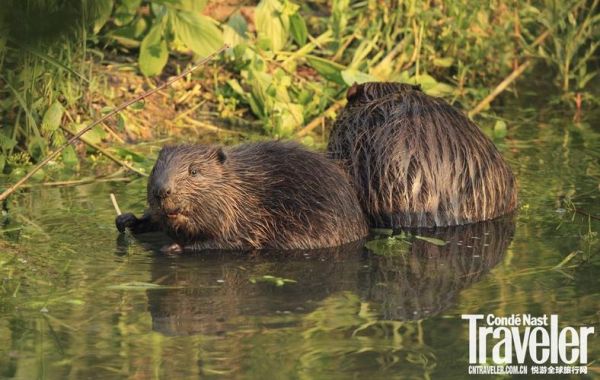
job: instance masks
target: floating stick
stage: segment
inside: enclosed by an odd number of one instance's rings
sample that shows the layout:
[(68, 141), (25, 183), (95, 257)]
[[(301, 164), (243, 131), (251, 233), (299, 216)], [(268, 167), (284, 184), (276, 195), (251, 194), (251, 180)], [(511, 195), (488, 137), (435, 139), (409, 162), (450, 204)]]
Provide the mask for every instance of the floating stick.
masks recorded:
[(120, 209), (115, 196), (114, 193), (110, 193), (110, 198), (117, 214), (118, 216), (122, 214), (121, 210)]

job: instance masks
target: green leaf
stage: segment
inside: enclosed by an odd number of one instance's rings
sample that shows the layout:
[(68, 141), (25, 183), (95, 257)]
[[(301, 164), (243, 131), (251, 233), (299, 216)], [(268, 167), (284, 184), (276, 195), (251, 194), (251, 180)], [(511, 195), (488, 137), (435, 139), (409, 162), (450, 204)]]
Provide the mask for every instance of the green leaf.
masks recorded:
[(118, 26), (124, 25), (132, 21), (136, 14), (139, 7), (141, 3), (141, 0), (121, 0), (119, 4), (115, 9), (113, 22)]
[(453, 62), (453, 58), (449, 57), (445, 58), (435, 58), (433, 59), (433, 63), (435, 66), (442, 67), (446, 68), (451, 66)]
[(188, 11), (201, 12), (206, 6), (209, 0), (153, 0), (154, 3), (160, 3), (171, 7), (176, 9)]
[(64, 109), (61, 103), (56, 100), (46, 111), (43, 117), (41, 129), (44, 134), (49, 134), (53, 132), (59, 128), (62, 118), (64, 111)]
[(143, 100), (141, 100), (136, 102), (132, 104), (131, 104), (130, 108), (137, 111), (142, 110), (145, 108), (145, 101)]
[(246, 96), (246, 92), (244, 90), (241, 86), (239, 82), (235, 79), (230, 79), (232, 80), (228, 80), (227, 83), (232, 89), (235, 92), (239, 95), (242, 96)]
[(31, 178), (36, 181), (43, 181), (46, 176), (46, 174), (44, 170), (43, 169), (39, 169), (33, 174)]
[(76, 165), (78, 162), (77, 156), (73, 146), (70, 145), (62, 151), (62, 158), (65, 165), (70, 166)]
[(421, 240), (422, 240), (437, 246), (444, 246), (448, 243), (446, 241), (439, 239), (431, 237), (427, 237), (423, 236), (415, 235), (415, 238)]
[(507, 127), (506, 123), (502, 120), (497, 120), (494, 126), (493, 131), (494, 137), (498, 138), (502, 138), (506, 137), (507, 133)]
[(51, 135), (50, 144), (51, 147), (56, 148), (64, 144), (67, 140), (65, 137), (65, 133), (61, 131), (61, 132), (54, 133)]
[(455, 90), (454, 87), (442, 82), (438, 82), (435, 78), (428, 74), (421, 74), (417, 76), (409, 76), (408, 72), (405, 71), (395, 78), (396, 80), (410, 84), (416, 84), (420, 85), (422, 90), (427, 94), (433, 96), (447, 96), (453, 94)]
[(148, 23), (145, 19), (140, 17), (134, 21), (109, 33), (108, 36), (116, 41), (120, 44), (126, 47), (131, 48), (138, 48), (140, 45), (140, 41), (143, 35), (147, 28)]
[(289, 17), (290, 23), (290, 30), (292, 37), (296, 43), (300, 46), (305, 45), (308, 37), (308, 32), (306, 24), (304, 20), (300, 14), (296, 13)]
[(40, 159), (45, 156), (47, 145), (46, 141), (40, 137), (33, 137), (28, 141), (27, 148), (29, 153), (31, 157), (33, 157), (36, 161)]
[(238, 34), (242, 37), (245, 38), (248, 30), (248, 25), (246, 19), (241, 15), (239, 11), (230, 16), (227, 25), (230, 27)]
[(11, 149), (15, 146), (17, 142), (9, 136), (4, 133), (0, 132), (0, 148), (2, 151), (6, 151)]
[(332, 15), (330, 19), (332, 29), (336, 38), (339, 39), (342, 34), (346, 29), (347, 24), (349, 16), (351, 12), (350, 7), (350, 0), (333, 0), (331, 7), (332, 11)]
[(254, 284), (260, 282), (272, 284), (277, 286), (280, 287), (290, 283), (296, 283), (297, 281), (290, 279), (268, 275), (262, 275), (264, 276), (250, 278), (249, 281)]
[(143, 40), (140, 47), (139, 64), (141, 72), (145, 75), (148, 76), (156, 75), (160, 73), (166, 64), (168, 59), (168, 53), (167, 46), (164, 34), (165, 30), (164, 23), (160, 22), (158, 24), (154, 25), (150, 31)]
[(223, 29), (223, 41), (229, 45), (227, 46), (234, 47), (234, 48), (245, 41), (244, 37), (240, 36), (235, 30), (225, 23), (222, 27)]
[(428, 87), (424, 86), (422, 87), (424, 92), (428, 94), (428, 95), (440, 97), (443, 96), (448, 96), (454, 93), (454, 87), (445, 83), (439, 82), (434, 85)]
[(349, 68), (341, 72), (341, 75), (345, 83), (350, 86), (356, 83), (359, 84), (367, 82), (377, 81), (377, 79), (371, 75), (367, 74), (355, 69)]
[(262, 0), (257, 6), (255, 10), (255, 24), (259, 39), (265, 39), (269, 41), (269, 45), (272, 51), (279, 51), (283, 49), (288, 39), (289, 17), (283, 15), (283, 4), (277, 0)]
[(275, 132), (278, 137), (288, 137), (292, 135), (298, 127), (300, 127), (304, 123), (303, 114), (304, 108), (300, 105), (289, 102), (275, 102), (273, 106), (273, 110), (277, 116), (277, 123)]
[(401, 256), (407, 253), (410, 247), (410, 242), (406, 240), (406, 236), (402, 235), (398, 235), (385, 238), (368, 241), (364, 246), (375, 254), (383, 256)]
[(127, 120), (126, 116), (122, 113), (118, 113), (120, 114), (117, 114), (117, 129), (122, 132), (125, 132), (127, 129)]
[[(85, 133), (81, 138), (82, 140), (96, 145), (101, 143), (102, 139), (106, 137), (106, 133), (103, 128), (99, 124)], [(71, 130), (76, 133), (80, 131), (86, 127), (86, 124), (82, 123), (77, 124), (73, 124), (69, 126), (69, 130)]]
[(144, 156), (126, 148), (118, 147), (114, 149), (120, 157), (139, 163), (143, 163), (147, 161), (148, 159)]
[(342, 77), (341, 73), (345, 68), (344, 66), (329, 60), (322, 58), (314, 56), (306, 56), (307, 63), (313, 68), (321, 75), (325, 78), (336, 83), (341, 84), (345, 84), (344, 80)]
[(182, 42), (198, 56), (205, 57), (217, 50), (223, 43), (223, 36), (215, 21), (208, 17), (194, 13), (181, 11), (176, 13), (173, 19), (173, 24), (175, 33), (178, 39)]
[(91, 3), (93, 15), (95, 16), (94, 25), (93, 29), (94, 33), (98, 33), (108, 20), (111, 15), (114, 3), (114, 0), (95, 0)]

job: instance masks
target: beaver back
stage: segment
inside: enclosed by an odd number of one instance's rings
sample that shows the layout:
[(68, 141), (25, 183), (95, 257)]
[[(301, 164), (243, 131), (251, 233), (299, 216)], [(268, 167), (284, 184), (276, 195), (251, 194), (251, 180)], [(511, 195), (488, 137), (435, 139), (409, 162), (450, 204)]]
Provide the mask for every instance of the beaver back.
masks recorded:
[(348, 103), (335, 122), (328, 145), (330, 157), (341, 160), (352, 180), (364, 210), (369, 217), (372, 225), (380, 227), (423, 227), (457, 225), (491, 219), (514, 210), (517, 203), (516, 184), (512, 172), (490, 139), (461, 112), (442, 99), (426, 95), (416, 86), (398, 83), (368, 83), (354, 86), (348, 91)]

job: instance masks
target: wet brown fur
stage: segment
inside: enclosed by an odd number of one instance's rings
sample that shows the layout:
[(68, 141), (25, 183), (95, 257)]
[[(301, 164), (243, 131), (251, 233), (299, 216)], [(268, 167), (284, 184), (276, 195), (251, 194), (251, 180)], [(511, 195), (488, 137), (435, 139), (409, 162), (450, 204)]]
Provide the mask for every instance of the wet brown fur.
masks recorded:
[(492, 142), (461, 112), (443, 100), (426, 95), (416, 86), (398, 83), (368, 83), (351, 87), (348, 92), (348, 103), (339, 115), (330, 137), (328, 148), (330, 156), (341, 161), (349, 174), (365, 212), (369, 217), (371, 226), (386, 227), (423, 227), (456, 225), (492, 219), (514, 210), (517, 204), (516, 183), (511, 171)]
[[(344, 171), (323, 155), (309, 151), (294, 143), (263, 142), (244, 144), (228, 148), (203, 145), (185, 145), (165, 147), (161, 151), (148, 183), (148, 217), (157, 223), (180, 245), (200, 249), (308, 249), (338, 246), (367, 236), (368, 228), (357, 198)], [(164, 189), (170, 189), (170, 194), (165, 196)], [(167, 217), (176, 211), (177, 217)]]

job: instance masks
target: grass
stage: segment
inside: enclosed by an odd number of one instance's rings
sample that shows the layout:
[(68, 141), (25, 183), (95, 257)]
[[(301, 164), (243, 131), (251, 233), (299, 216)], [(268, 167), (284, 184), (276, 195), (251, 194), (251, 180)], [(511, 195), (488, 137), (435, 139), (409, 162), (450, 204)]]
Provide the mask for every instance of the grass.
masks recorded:
[[(526, 80), (536, 65), (544, 64), (556, 75), (556, 101), (578, 110), (600, 102), (595, 88), (598, 70), (597, 53), (600, 24), (597, 0), (544, 1), (533, 4), (520, 2), (509, 5), (502, 1), (449, 0), (439, 4), (406, 0), (393, 7), (392, 2), (332, 0), (329, 5), (317, 1), (298, 4), (276, 0), (263, 0), (256, 6), (239, 2), (220, 22), (219, 31), (210, 28), (211, 44), (221, 38), (234, 46), (221, 63), (189, 77), (178, 86), (120, 114), (116, 121), (105, 123), (93, 132), (95, 146), (69, 148), (57, 161), (57, 169), (73, 167), (90, 160), (99, 147), (125, 161), (133, 158), (125, 142), (151, 140), (162, 135), (154, 130), (158, 123), (166, 123), (170, 135), (199, 130), (222, 137), (232, 132), (245, 138), (260, 133), (282, 138), (297, 138), (310, 145), (322, 146), (329, 125), (342, 104), (346, 86), (368, 80), (387, 80), (420, 83), (427, 93), (443, 97), (467, 110), (480, 112), (484, 124), (493, 113), (489, 107), (502, 92), (518, 93), (513, 80)], [(0, 111), (3, 124), (0, 134), (0, 171), (17, 175), (70, 137), (66, 130), (73, 131), (158, 81), (139, 74), (138, 57), (142, 60), (141, 46), (154, 46), (148, 39), (154, 22), (165, 12), (163, 41), (170, 59), (161, 74), (163, 78), (181, 72), (191, 61), (191, 52), (204, 53), (188, 37), (208, 22), (178, 13), (203, 11), (183, 4), (180, 9), (162, 0), (144, 1), (136, 8), (127, 7), (128, 2), (107, 0), (86, 4), (70, 12), (57, 0), (10, 1), (0, 18), (0, 28), (7, 31), (0, 39)], [(64, 30), (39, 21), (41, 15), (65, 14), (72, 18), (72, 25)], [(23, 15), (23, 27), (10, 23), (10, 12)], [(54, 116), (56, 123), (48, 123), (57, 104), (64, 112)], [(53, 30), (52, 39), (41, 35), (43, 27)], [(23, 37), (16, 34), (21, 30), (31, 31)], [(242, 11), (253, 8), (254, 16)], [(274, 11), (279, 17), (264, 17)]]

